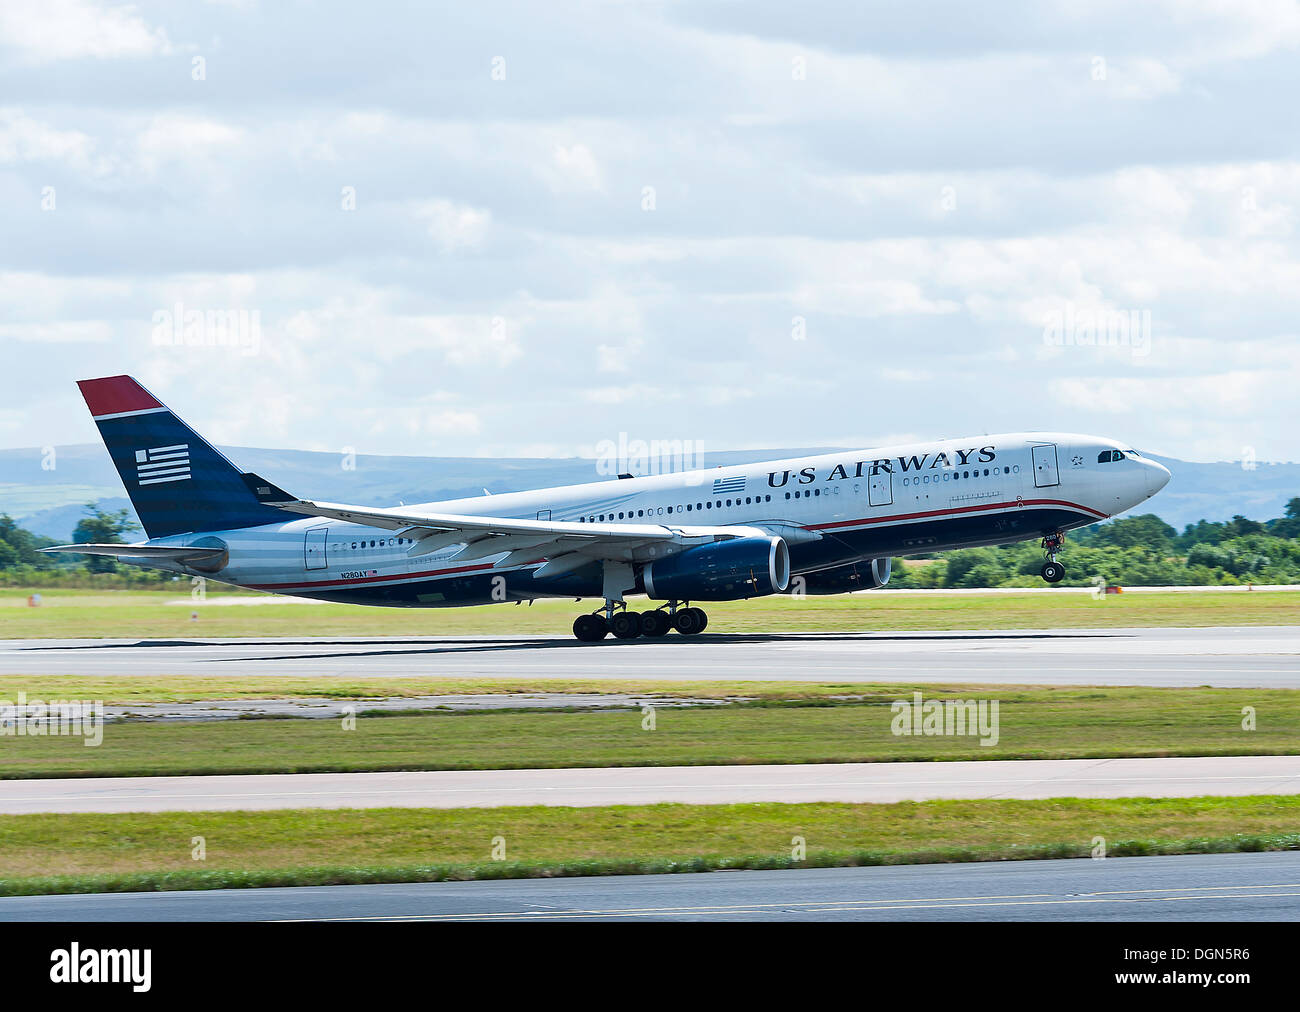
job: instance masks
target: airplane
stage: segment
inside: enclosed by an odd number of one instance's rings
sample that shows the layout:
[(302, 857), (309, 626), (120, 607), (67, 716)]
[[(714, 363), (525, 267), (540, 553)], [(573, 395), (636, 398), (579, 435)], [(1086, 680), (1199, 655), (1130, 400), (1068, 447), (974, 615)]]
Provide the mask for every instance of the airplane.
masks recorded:
[[(576, 617), (572, 633), (582, 642), (703, 633), (709, 618), (694, 602), (730, 601), (774, 594), (838, 594), (887, 585), (894, 557), (1039, 539), (1045, 556), (1041, 577), (1058, 584), (1066, 574), (1058, 558), (1067, 531), (1112, 517), (1156, 495), (1172, 477), (1164, 466), (1115, 439), (1063, 433), (1013, 433), (934, 441), (643, 476), (398, 507), (351, 505), (297, 498), (256, 474), (243, 472), (129, 375), (77, 382), (149, 540), (138, 544), (75, 544), (44, 550), (116, 557), (123, 563), (213, 579), (233, 586), (321, 600), (379, 606), (448, 607), (549, 598), (602, 599), (602, 607)], [(658, 606), (638, 613), (628, 609), (628, 595), (643, 595)]]

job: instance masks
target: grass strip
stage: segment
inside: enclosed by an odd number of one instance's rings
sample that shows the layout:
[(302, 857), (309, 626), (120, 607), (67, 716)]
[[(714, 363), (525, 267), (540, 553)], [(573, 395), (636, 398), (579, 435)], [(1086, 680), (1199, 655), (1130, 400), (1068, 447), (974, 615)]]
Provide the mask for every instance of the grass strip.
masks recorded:
[[(998, 701), (997, 745), (985, 746), (978, 735), (895, 735), (892, 701), (912, 699), (910, 687), (885, 687), (856, 701), (794, 700), (790, 704), (655, 710), (652, 731), (641, 711), (428, 713), (420, 716), (357, 717), (353, 731), (337, 719), (269, 719), (196, 722), (131, 722), (106, 725), (102, 745), (90, 748), (78, 737), (0, 737), (0, 778), (20, 778), (647, 766), (1293, 754), (1300, 753), (1300, 694), (1291, 690), (1142, 688), (999, 688), (976, 694), (952, 687), (922, 690), (925, 699), (980, 698)], [(1242, 726), (1253, 718), (1254, 731)]]
[[(978, 735), (894, 735), (893, 700), (912, 700), (911, 687), (882, 687), (854, 701), (794, 700), (786, 705), (720, 706), (690, 709), (656, 708), (653, 731), (640, 710), (597, 710), (590, 712), (425, 713), (416, 717), (357, 717), (353, 731), (336, 719), (261, 719), (241, 721), (109, 723), (102, 744), (92, 749), (73, 736), (6, 736), (0, 739), (0, 778), (69, 777), (143, 777), (247, 773), (352, 773), (356, 771), (548, 769), (563, 767), (794, 764), (798, 762), (880, 762), (1168, 756), (1253, 756), (1300, 753), (1300, 693), (1283, 689), (1164, 688), (993, 688), (981, 693), (950, 687), (914, 688), (927, 699), (981, 699), (998, 701), (998, 743), (987, 748)], [(1257, 730), (1244, 730), (1248, 705)]]
[[(878, 805), (817, 804), (667, 805), (580, 808), (306, 810), (84, 815), (0, 816), (0, 895), (140, 891), (689, 872), (734, 868), (769, 869), (1088, 857), (1103, 837), (1108, 857), (1300, 849), (1300, 798), (1293, 796), (1171, 799), (1055, 799), (1039, 801), (940, 801)], [(204, 839), (205, 861), (192, 860), (195, 836)], [(498, 840), (504, 840), (507, 860), (489, 859)], [(802, 861), (793, 853), (798, 837), (807, 847)]]
[[(709, 604), (709, 634), (982, 629), (1029, 629), (1300, 624), (1300, 595), (1289, 591), (1160, 593), (1093, 596), (1073, 592), (975, 595), (874, 595), (869, 593), (798, 599), (779, 595), (747, 601)], [(529, 607), (482, 607), (447, 609), (417, 609), (268, 603), (254, 606), (209, 605), (185, 600), (182, 593), (121, 591), (42, 593), (42, 607), (24, 607), (27, 591), (12, 589), (1, 592), (2, 638), (141, 638), (362, 636), (545, 635), (570, 638), (573, 618), (595, 602), (540, 601)], [(634, 610), (649, 607), (648, 601), (633, 601)]]

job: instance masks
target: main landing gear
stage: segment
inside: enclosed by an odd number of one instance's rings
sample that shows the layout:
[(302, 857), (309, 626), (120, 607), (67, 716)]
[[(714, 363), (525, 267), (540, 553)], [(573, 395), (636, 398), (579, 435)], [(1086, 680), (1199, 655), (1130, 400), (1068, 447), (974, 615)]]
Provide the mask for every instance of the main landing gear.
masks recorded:
[(599, 642), (611, 633), (615, 638), (628, 640), (640, 637), (661, 638), (673, 629), (683, 635), (695, 635), (704, 631), (708, 623), (708, 616), (702, 609), (691, 607), (678, 607), (678, 602), (670, 602), (667, 611), (660, 609), (639, 613), (628, 611), (625, 603), (618, 611), (614, 601), (607, 601), (602, 611), (578, 616), (573, 625), (573, 635), (581, 642)]
[(1039, 573), (1045, 581), (1051, 584), (1059, 583), (1065, 576), (1064, 566), (1056, 560), (1057, 553), (1061, 551), (1065, 538), (1064, 532), (1060, 531), (1047, 535), (1043, 538), (1041, 544), (1047, 558)]

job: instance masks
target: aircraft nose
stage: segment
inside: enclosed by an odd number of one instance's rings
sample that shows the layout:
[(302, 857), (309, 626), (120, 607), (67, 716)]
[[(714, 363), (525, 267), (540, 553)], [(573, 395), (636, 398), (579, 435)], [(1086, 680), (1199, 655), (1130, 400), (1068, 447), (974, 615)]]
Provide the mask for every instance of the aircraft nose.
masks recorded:
[(1146, 480), (1148, 497), (1153, 496), (1164, 488), (1169, 482), (1171, 478), (1171, 472), (1160, 463), (1150, 460), (1145, 460), (1146, 470)]

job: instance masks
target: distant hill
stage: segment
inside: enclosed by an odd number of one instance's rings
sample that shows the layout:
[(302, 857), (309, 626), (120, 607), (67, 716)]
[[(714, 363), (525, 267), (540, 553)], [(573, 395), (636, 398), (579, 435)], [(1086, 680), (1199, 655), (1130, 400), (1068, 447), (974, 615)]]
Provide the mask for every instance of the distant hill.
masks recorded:
[[(340, 454), (308, 451), (221, 447), (238, 466), (262, 474), (295, 494), (338, 501), (384, 505), (430, 501), (482, 494), (484, 488), (493, 493), (600, 480), (594, 460), (578, 458), (483, 458), (358, 455), (353, 470), (345, 470)], [(131, 508), (118, 477), (102, 444), (57, 446), (54, 470), (42, 470), (42, 452), (37, 449), (0, 450), (0, 509), (36, 533), (68, 541), (87, 501), (98, 501), (104, 509)], [(1140, 512), (1153, 512), (1179, 529), (1200, 519), (1224, 520), (1238, 513), (1259, 521), (1282, 515), (1286, 500), (1300, 494), (1300, 463), (1259, 464), (1255, 470), (1244, 470), (1238, 462), (1195, 463), (1169, 458), (1156, 458), (1171, 469), (1174, 481)], [(833, 448), (798, 448), (710, 453), (703, 456), (706, 466), (726, 465), (823, 452)]]
[[(352, 470), (344, 470), (342, 456), (336, 453), (237, 447), (220, 448), (237, 466), (261, 474), (295, 494), (334, 501), (386, 505), (432, 501), (503, 492), (604, 480), (593, 459), (418, 457), (356, 455)], [(131, 506), (105, 448), (98, 443), (56, 447), (54, 470), (43, 470), (40, 449), (0, 450), (0, 514), (8, 513), (28, 530), (61, 540), (68, 540), (88, 501), (98, 501), (103, 509), (127, 509)], [(800, 448), (710, 453), (702, 455), (706, 466), (746, 463), (789, 456), (826, 452), (828, 448)]]

